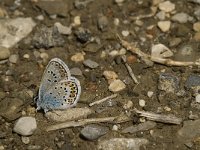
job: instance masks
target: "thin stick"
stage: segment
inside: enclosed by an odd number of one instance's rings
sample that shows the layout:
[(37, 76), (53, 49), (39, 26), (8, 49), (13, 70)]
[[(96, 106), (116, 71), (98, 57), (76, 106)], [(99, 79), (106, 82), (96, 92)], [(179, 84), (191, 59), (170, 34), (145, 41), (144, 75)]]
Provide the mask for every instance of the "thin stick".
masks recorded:
[(158, 114), (151, 112), (140, 111), (136, 109), (133, 110), (141, 116), (145, 117), (149, 120), (160, 122), (164, 123), (177, 124), (181, 124), (182, 122), (182, 118), (174, 117), (176, 116), (166, 115)]
[(89, 104), (90, 107), (94, 105), (99, 104), (103, 102), (109, 100), (107, 99), (111, 99), (117, 97), (117, 94), (113, 94), (109, 96), (97, 101), (93, 102)]
[(46, 129), (46, 131), (51, 131), (65, 128), (72, 127), (83, 126), (88, 124), (97, 123), (101, 123), (105, 122), (112, 123), (118, 124), (116, 123), (121, 123), (133, 120), (125, 114), (121, 114), (121, 115), (114, 117), (97, 118), (83, 119), (76, 121), (70, 121), (61, 123), (54, 125), (48, 126)]
[(156, 11), (156, 9), (153, 9), (152, 8), (151, 13), (147, 14), (140, 14), (142, 15), (138, 14), (137, 16), (130, 16), (129, 18), (132, 20), (138, 20), (152, 17), (155, 15)]
[(199, 61), (191, 62), (187, 62), (175, 61), (171, 59), (160, 58), (158, 57), (153, 57), (143, 52), (138, 48), (134, 45), (132, 45), (129, 43), (123, 40), (119, 37), (119, 34), (118, 37), (119, 38), (122, 45), (124, 47), (128, 50), (129, 50), (133, 53), (138, 55), (140, 58), (146, 62), (148, 61), (148, 62), (150, 61), (162, 64), (168, 66), (200, 66), (200, 62)]
[(136, 84), (140, 84), (139, 83), (133, 72), (132, 68), (126, 63), (126, 56), (124, 55), (123, 54), (122, 59), (123, 61), (129, 73), (129, 74), (133, 80)]

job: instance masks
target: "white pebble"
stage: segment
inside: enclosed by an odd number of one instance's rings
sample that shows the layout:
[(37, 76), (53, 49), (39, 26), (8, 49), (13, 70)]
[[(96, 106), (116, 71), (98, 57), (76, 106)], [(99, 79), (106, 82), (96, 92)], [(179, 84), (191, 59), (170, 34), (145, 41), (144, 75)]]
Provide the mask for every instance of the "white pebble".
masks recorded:
[(30, 55), (29, 54), (25, 54), (24, 53), (23, 58), (28, 59), (30, 58)]
[(139, 106), (144, 107), (146, 103), (145, 100), (141, 99), (139, 99)]
[(175, 8), (175, 4), (174, 4), (169, 1), (165, 1), (159, 4), (159, 9), (164, 11), (165, 12), (172, 12)]
[(58, 22), (57, 22), (53, 25), (57, 27), (59, 33), (66, 35), (70, 35), (72, 32), (72, 31), (71, 27), (69, 27), (65, 26)]
[(123, 36), (126, 37), (130, 34), (130, 32), (126, 30), (123, 30), (122, 33)]
[(22, 117), (17, 120), (13, 129), (13, 131), (21, 135), (25, 136), (32, 135), (33, 133), (37, 128), (36, 119), (33, 117)]
[(42, 15), (40, 15), (35, 18), (40, 21), (44, 20), (44, 16)]
[(196, 94), (195, 101), (198, 103), (200, 103), (200, 94), (198, 94), (197, 96)]
[(109, 52), (109, 55), (113, 57), (117, 56), (118, 54), (119, 56), (119, 52), (116, 50), (112, 50), (114, 51)]
[(30, 142), (30, 141), (29, 137), (22, 136), (21, 139), (24, 144), (29, 144)]
[(84, 55), (86, 54), (82, 53), (77, 53), (71, 57), (71, 60), (75, 62), (79, 62), (84, 61)]
[(115, 0), (116, 3), (123, 3), (125, 1), (123, 0)]
[(171, 26), (171, 22), (169, 21), (159, 21), (157, 25), (158, 25), (158, 26), (161, 30), (163, 32), (168, 32)]
[(109, 86), (109, 90), (112, 92), (117, 92), (121, 91), (126, 88), (126, 86), (121, 80), (117, 79), (117, 80), (112, 81), (110, 85)]
[(131, 100), (127, 100), (129, 101), (122, 107), (125, 109), (129, 109), (133, 107), (133, 102)]
[(105, 70), (103, 73), (104, 77), (108, 80), (114, 80), (118, 78), (118, 75), (113, 71)]
[(49, 56), (47, 53), (43, 52), (41, 54), (40, 52), (40, 57), (45, 60), (46, 60), (50, 57)]
[(120, 19), (116, 18), (114, 19), (114, 23), (117, 27), (118, 26), (120, 21), (118, 20)]
[(167, 106), (166, 107), (165, 105), (164, 110), (169, 112), (170, 110), (171, 112), (171, 108)]
[(74, 19), (74, 25), (77, 26), (81, 24), (81, 21), (80, 16), (75, 16)]
[(155, 44), (157, 45), (153, 45), (151, 49), (151, 56), (154, 57), (161, 58), (165, 58), (173, 56), (173, 53), (169, 48), (162, 44)]
[(145, 23), (144, 22), (140, 20), (136, 20), (135, 23), (137, 26), (141, 26)]
[(119, 55), (125, 55), (126, 54), (126, 50), (127, 49), (123, 48), (119, 50)]
[(155, 93), (152, 91), (149, 91), (148, 90), (147, 95), (150, 99), (153, 95)]
[(114, 131), (118, 131), (118, 126), (117, 125), (113, 125), (112, 130)]

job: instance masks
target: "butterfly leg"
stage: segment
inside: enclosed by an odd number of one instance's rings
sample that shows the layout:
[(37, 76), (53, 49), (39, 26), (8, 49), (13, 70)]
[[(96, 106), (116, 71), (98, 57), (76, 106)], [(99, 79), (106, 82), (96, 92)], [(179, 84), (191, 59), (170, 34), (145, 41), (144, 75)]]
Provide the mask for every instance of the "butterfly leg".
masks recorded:
[(34, 98), (34, 103), (36, 103), (39, 97), (37, 96), (35, 97)]

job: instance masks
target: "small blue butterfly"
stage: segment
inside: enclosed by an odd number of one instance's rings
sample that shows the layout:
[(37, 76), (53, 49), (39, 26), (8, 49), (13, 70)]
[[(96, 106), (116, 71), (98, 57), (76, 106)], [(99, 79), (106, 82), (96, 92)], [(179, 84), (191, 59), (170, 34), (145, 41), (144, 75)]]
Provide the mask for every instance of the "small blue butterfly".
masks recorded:
[(50, 110), (61, 109), (66, 109), (75, 106), (78, 101), (80, 97), (81, 92), (81, 88), (79, 80), (74, 77), (71, 76), (68, 66), (61, 60), (57, 58), (53, 58), (49, 63), (46, 68), (44, 72), (39, 90), (39, 93), (37, 103), (37, 110), (41, 109), (45, 109), (44, 110), (45, 113)]

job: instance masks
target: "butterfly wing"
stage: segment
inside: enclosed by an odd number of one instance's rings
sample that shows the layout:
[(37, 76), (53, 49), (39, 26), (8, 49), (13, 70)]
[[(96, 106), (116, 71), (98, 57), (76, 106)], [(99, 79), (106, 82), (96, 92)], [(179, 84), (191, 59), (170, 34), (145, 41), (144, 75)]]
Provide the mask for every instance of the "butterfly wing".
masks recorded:
[(70, 80), (63, 80), (55, 84), (46, 92), (42, 98), (43, 99), (45, 99), (44, 107), (43, 105), (42, 107), (46, 113), (49, 110), (60, 109), (64, 109), (69, 108), (75, 106), (80, 97), (81, 92), (81, 88), (79, 80), (74, 77), (71, 77)]
[(43, 99), (44, 95), (51, 87), (56, 85), (59, 82), (63, 80), (68, 80), (72, 77), (71, 76), (68, 66), (61, 60), (57, 58), (55, 58), (51, 60), (47, 66), (44, 72), (41, 83), (39, 90), (39, 97), (37, 103), (37, 109), (43, 108), (42, 106), (46, 99)]

